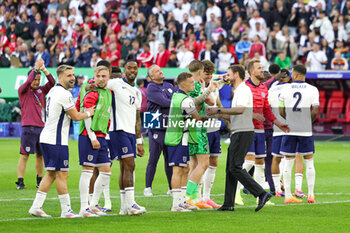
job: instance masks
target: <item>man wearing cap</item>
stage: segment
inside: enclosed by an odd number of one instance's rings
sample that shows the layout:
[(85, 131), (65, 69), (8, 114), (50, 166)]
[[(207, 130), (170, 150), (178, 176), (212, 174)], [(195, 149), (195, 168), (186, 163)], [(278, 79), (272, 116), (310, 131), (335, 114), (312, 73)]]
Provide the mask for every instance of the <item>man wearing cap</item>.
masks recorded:
[(0, 30), (0, 54), (2, 54), (5, 48), (8, 45), (9, 41), (6, 35), (6, 29), (3, 27), (1, 27)]
[(109, 27), (111, 27), (116, 35), (118, 35), (118, 34), (121, 30), (121, 26), (118, 20), (118, 15), (114, 13), (111, 16)]
[[(24, 180), (23, 182), (27, 161), (30, 154), (36, 154), (36, 165), (35, 165), (37, 173), (37, 186), (38, 188), (43, 175), (43, 161), (42, 152), (39, 143), (39, 137), (45, 123), (45, 96), (55, 84), (55, 80), (47, 70), (42, 59), (38, 59), (35, 64), (34, 68), (29, 73), (27, 81), (19, 87), (18, 92), (22, 115), (21, 121), (22, 129), (20, 153), (21, 155), (18, 164), (17, 170), (18, 174), (17, 189), (25, 189)], [(43, 86), (40, 86), (41, 70), (45, 74), (49, 82)]]

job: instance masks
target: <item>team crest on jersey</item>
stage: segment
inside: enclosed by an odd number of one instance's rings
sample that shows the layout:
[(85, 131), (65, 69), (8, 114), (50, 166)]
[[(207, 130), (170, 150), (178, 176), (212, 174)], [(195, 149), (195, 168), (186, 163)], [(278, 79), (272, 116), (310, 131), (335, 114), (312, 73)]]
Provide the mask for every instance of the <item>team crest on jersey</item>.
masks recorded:
[(171, 93), (173, 93), (173, 90), (170, 88), (167, 90)]
[(261, 94), (264, 99), (265, 97), (265, 93), (263, 91)]
[(40, 94), (43, 92), (41, 91), (43, 90), (39, 89), (36, 91)]
[(122, 150), (123, 153), (127, 153), (128, 151), (128, 147), (123, 147)]
[(185, 156), (183, 156), (183, 162), (187, 163), (185, 162), (187, 162), (187, 157)]
[(26, 147), (25, 151), (26, 150), (28, 153), (30, 151), (30, 147)]
[(158, 137), (158, 134), (154, 134), (153, 137), (155, 139), (159, 138)]
[(65, 167), (69, 166), (68, 165), (68, 160), (64, 160), (64, 162), (63, 162)]
[(87, 157), (88, 161), (92, 161), (93, 159), (93, 155), (88, 155), (88, 159)]

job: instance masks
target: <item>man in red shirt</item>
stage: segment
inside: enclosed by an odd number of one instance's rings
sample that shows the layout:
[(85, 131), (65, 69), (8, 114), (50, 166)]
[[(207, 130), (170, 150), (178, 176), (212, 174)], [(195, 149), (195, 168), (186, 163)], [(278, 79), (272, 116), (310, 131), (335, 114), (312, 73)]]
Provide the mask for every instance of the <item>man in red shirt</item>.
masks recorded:
[[(81, 202), (81, 207), (79, 215), (87, 217), (95, 217), (98, 215), (106, 215), (98, 205), (99, 198), (105, 187), (109, 184), (111, 172), (110, 165), (110, 161), (108, 155), (108, 145), (105, 138), (109, 128), (110, 109), (112, 104), (112, 94), (107, 88), (107, 83), (109, 79), (110, 75), (109, 69), (104, 66), (99, 66), (95, 69), (94, 78), (97, 88), (97, 92), (89, 92), (82, 98), (84, 99), (76, 103), (76, 108), (79, 109), (84, 108), (84, 109), (96, 106), (96, 116), (92, 118), (90, 117), (80, 122), (79, 149), (79, 156), (80, 164), (82, 167), (82, 173), (80, 179), (79, 186)], [(99, 169), (99, 174), (94, 185), (94, 190), (92, 199), (89, 206), (88, 195), (89, 197), (89, 185), (95, 167)]]
[(110, 62), (111, 66), (119, 66), (119, 61), (121, 57), (121, 53), (120, 52), (117, 48), (117, 45), (115, 44), (111, 44), (110, 47), (111, 51), (107, 57), (106, 61)]
[[(24, 176), (27, 162), (30, 154), (36, 154), (36, 162), (35, 166), (37, 173), (37, 186), (38, 188), (43, 175), (43, 157), (39, 142), (39, 137), (45, 123), (45, 96), (55, 84), (55, 80), (47, 70), (42, 59), (38, 59), (35, 64), (34, 68), (29, 72), (27, 81), (19, 87), (18, 92), (22, 115), (21, 122), (22, 128), (20, 153), (21, 155), (18, 163), (17, 172), (18, 174), (17, 189), (25, 189), (24, 180)], [(45, 74), (48, 80), (48, 83), (40, 87), (41, 71)]]
[(159, 51), (156, 58), (155, 63), (157, 65), (162, 68), (166, 67), (166, 66), (168, 63), (169, 59), (171, 55), (171, 52), (165, 48), (165, 43), (164, 45), (163, 43), (159, 45)]
[[(264, 79), (264, 72), (263, 67), (259, 60), (253, 60), (248, 63), (247, 69), (250, 76), (250, 78), (246, 81), (246, 85), (250, 88), (253, 95), (253, 122), (255, 130), (255, 134), (253, 142), (249, 149), (242, 168), (248, 171), (255, 165), (254, 177), (255, 181), (261, 186), (263, 187), (265, 182), (264, 161), (265, 156), (266, 158), (266, 149), (265, 140), (264, 123), (265, 117), (271, 122), (284, 131), (287, 132), (289, 129), (288, 125), (281, 123), (274, 115), (269, 104), (268, 99), (268, 90), (266, 86), (261, 83)], [(239, 194), (239, 190), (237, 187), (237, 193), (236, 197), (237, 201), (243, 203)]]
[(136, 58), (137, 62), (139, 62), (139, 67), (143, 67), (148, 68), (153, 64), (154, 55), (150, 50), (150, 46), (148, 44), (144, 44), (143, 46), (144, 52), (142, 53)]

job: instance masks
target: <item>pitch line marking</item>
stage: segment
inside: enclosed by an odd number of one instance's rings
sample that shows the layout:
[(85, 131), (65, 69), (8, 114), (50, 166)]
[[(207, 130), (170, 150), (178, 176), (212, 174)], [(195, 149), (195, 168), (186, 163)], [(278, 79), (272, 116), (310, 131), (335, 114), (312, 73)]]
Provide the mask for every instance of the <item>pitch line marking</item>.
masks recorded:
[[(343, 201), (323, 202), (319, 202), (311, 204), (307, 203), (301, 203), (281, 204), (277, 204), (273, 206), (265, 206), (265, 208), (268, 207), (286, 207), (291, 206), (314, 205), (332, 204), (345, 203), (350, 203), (350, 200), (345, 200)], [(60, 219), (60, 217), (45, 218), (33, 217), (27, 217), (27, 218), (7, 219), (0, 219), (0, 222), (21, 221), (32, 220), (57, 219)], [(148, 214), (157, 213), (167, 213), (172, 212), (169, 210), (165, 210), (161, 211), (151, 211), (147, 212)], [(253, 208), (257, 206), (255, 205), (251, 205), (247, 206), (237, 206), (234, 208)], [(120, 214), (109, 214), (105, 217), (112, 216), (117, 216)], [(214, 211), (212, 210), (200, 210), (201, 212), (204, 211)]]
[[(315, 196), (333, 196), (331, 195), (338, 196), (342, 196), (340, 195), (349, 196), (350, 194), (350, 193), (315, 193)], [(19, 201), (32, 201), (35, 199), (33, 198), (22, 198), (18, 199), (0, 199), (0, 202), (4, 202)], [(155, 195), (148, 197), (143, 196), (145, 195), (135, 195), (136, 198), (148, 198), (167, 197), (171, 197), (171, 195)], [(46, 198), (46, 200), (56, 200), (59, 198), (57, 197), (48, 197), (50, 198)], [(211, 194), (211, 196), (224, 196), (224, 194)], [(121, 197), (119, 196), (111, 196), (111, 199), (118, 199)], [(70, 199), (80, 199), (80, 197), (70, 197)], [(247, 196), (249, 196), (248, 194)], [(102, 197), (101, 199), (103, 199)]]

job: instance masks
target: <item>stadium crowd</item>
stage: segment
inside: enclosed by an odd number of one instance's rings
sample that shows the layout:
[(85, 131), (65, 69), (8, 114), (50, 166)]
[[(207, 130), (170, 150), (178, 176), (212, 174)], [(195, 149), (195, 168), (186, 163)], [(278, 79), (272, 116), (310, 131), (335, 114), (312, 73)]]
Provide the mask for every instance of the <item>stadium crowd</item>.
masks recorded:
[(149, 67), (153, 64), (163, 67), (176, 67), (185, 68), (193, 59), (202, 60), (207, 59), (214, 62), (219, 72), (226, 71), (231, 64), (246, 64), (249, 59), (256, 58), (261, 60), (266, 71), (270, 63), (275, 63), (284, 68), (290, 69), (297, 64), (305, 63), (310, 71), (331, 70), (347, 70), (350, 59), (349, 49), (350, 45), (350, 0), (215, 0), (202, 1), (198, 0), (143, 0), (139, 1), (78, 0), (29, 0), (25, 1), (3, 0), (0, 6), (0, 67), (32, 67), (38, 58), (43, 58), (46, 67), (56, 67), (62, 64), (74, 65), (76, 67), (95, 67), (99, 60), (106, 59), (114, 66), (121, 66), (131, 58), (137, 60), (141, 67)]

